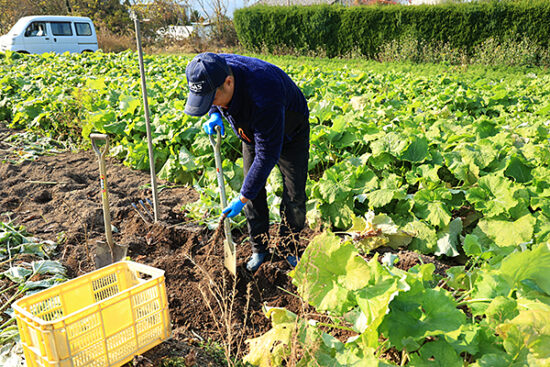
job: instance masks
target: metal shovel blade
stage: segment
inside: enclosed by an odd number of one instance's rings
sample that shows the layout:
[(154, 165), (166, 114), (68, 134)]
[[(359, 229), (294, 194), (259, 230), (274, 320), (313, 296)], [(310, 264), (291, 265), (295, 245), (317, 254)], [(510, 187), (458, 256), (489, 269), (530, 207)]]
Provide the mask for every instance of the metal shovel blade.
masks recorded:
[(224, 240), (224, 265), (228, 270), (229, 272), (235, 276), (236, 276), (236, 254), (235, 245), (232, 241)]
[[(227, 205), (224, 180), (221, 156), (221, 133), (219, 127), (216, 128), (217, 134), (216, 140), (212, 135), (209, 135), (210, 142), (214, 149), (218, 183), (220, 190), (220, 195), (222, 211)], [(235, 245), (232, 239), (231, 230), (229, 220), (225, 219), (224, 222), (224, 231), (226, 239), (224, 241), (224, 265), (228, 270), (232, 274), (236, 277), (236, 250)]]
[(122, 246), (115, 243), (113, 249), (105, 242), (98, 239), (93, 250), (94, 256), (94, 263), (96, 268), (98, 269), (111, 264), (115, 262), (119, 261), (126, 257), (127, 253), (127, 246)]

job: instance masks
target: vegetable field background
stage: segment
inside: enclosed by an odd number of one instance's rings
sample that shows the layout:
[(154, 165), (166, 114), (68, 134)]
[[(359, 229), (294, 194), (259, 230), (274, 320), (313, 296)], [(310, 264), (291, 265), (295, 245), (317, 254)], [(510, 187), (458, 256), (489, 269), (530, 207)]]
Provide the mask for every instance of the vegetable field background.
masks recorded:
[[(61, 156), (41, 156), (51, 151), (86, 146), (90, 131), (107, 132), (113, 139), (111, 170), (115, 225), (119, 228), (118, 240), (130, 244), (130, 257), (169, 270), (171, 318), (181, 327), (180, 341), (194, 332), (229, 345), (229, 350), (255, 365), (352, 366), (396, 364), (461, 366), (465, 363), (480, 366), (544, 366), (550, 364), (550, 284), (550, 72), (540, 69), (497, 69), (365, 63), (301, 58), (268, 58), (291, 75), (308, 99), (312, 123), (308, 216), (311, 228), (303, 232), (304, 257), (293, 273), (276, 255), (254, 275), (241, 271), (238, 283), (219, 290), (224, 299), (234, 298), (235, 313), (228, 318), (241, 334), (218, 330), (224, 321), (213, 317), (225, 308), (213, 295), (202, 297), (210, 276), (223, 279), (215, 238), (210, 237), (220, 214), (211, 147), (198, 119), (182, 114), (186, 96), (185, 66), (192, 56), (147, 56), (146, 65), (158, 175), (163, 181), (164, 220), (175, 227), (144, 227), (130, 203), (146, 196), (148, 162), (136, 56), (131, 53), (109, 54), (23, 56), (6, 52), (0, 58), (0, 119), (8, 127), (28, 130), (34, 134), (2, 130), (1, 209), (3, 224), (12, 226), (27, 225), (29, 231), (58, 244), (56, 255), (50, 255), (65, 265), (72, 277), (90, 269), (86, 247), (103, 233), (96, 166), (92, 152), (65, 151)], [(230, 197), (240, 189), (242, 166), (237, 138), (229, 133), (223, 145), (224, 168)], [(273, 221), (278, 219), (278, 195), (282, 189), (279, 176), (273, 173), (267, 182)], [(8, 287), (13, 279), (13, 267), (6, 267), (1, 280)], [(247, 258), (245, 236), (240, 236), (240, 262)], [(248, 309), (254, 311), (248, 320), (239, 319)], [(237, 227), (245, 222), (241, 216), (234, 223)], [(210, 313), (205, 300), (216, 306)], [(127, 167), (113, 168), (122, 161)]]

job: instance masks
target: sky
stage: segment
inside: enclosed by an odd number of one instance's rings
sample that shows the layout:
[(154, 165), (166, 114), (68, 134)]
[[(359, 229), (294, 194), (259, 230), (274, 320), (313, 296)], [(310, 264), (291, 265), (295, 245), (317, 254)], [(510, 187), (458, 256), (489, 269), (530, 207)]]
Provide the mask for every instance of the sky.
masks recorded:
[[(254, 0), (226, 0), (227, 6), (227, 15), (231, 18), (233, 18), (233, 12), (237, 9), (241, 8), (254, 2)], [(198, 10), (201, 11), (201, 8), (195, 1), (191, 0), (191, 7)], [(210, 2), (208, 0), (204, 0), (205, 4), (206, 3)], [(212, 9), (208, 9), (209, 12), (212, 13)]]
[[(245, 4), (243, 0), (229, 0), (228, 9), (228, 16), (232, 18), (232, 13), (233, 15), (234, 10), (244, 7), (244, 3)], [(250, 1), (247, 1), (247, 5), (251, 3)]]

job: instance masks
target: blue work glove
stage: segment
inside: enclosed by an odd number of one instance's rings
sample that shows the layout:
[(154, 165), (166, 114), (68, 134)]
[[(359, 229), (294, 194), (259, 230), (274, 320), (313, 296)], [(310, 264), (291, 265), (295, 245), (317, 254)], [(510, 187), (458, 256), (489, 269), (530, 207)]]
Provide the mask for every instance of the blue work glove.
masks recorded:
[(210, 135), (215, 135), (216, 133), (215, 126), (220, 126), (221, 130), (220, 131), (221, 135), (223, 136), (225, 132), (224, 127), (223, 121), (220, 113), (215, 112), (211, 114), (209, 119), (203, 124), (203, 128), (206, 133)]
[(241, 202), (240, 195), (238, 196), (232, 200), (228, 207), (223, 210), (222, 212), (225, 217), (227, 217), (231, 218), (239, 214), (242, 209), (246, 204), (247, 203)]

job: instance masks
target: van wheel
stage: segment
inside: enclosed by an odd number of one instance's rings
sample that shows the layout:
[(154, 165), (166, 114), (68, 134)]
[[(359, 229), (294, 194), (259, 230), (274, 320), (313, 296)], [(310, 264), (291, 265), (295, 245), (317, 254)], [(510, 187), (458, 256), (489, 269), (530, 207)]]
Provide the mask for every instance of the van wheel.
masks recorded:
[(95, 51), (89, 50), (84, 50), (83, 49), (82, 54), (87, 53), (92, 53)]
[(26, 54), (31, 54), (27, 51), (23, 50), (18, 50), (20, 51), (16, 51), (17, 53)]

